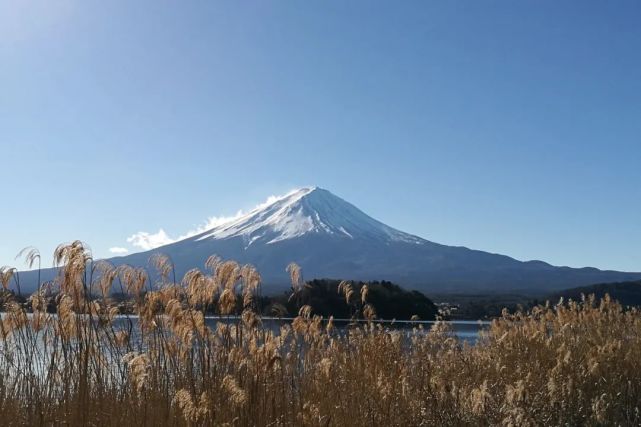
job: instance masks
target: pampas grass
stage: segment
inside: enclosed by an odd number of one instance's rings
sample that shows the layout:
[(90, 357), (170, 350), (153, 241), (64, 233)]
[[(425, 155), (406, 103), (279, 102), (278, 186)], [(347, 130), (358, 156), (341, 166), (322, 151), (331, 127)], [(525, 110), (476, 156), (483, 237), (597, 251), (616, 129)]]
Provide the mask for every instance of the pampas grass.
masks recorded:
[[(337, 330), (332, 320), (315, 315), (313, 307), (303, 304), (292, 323), (283, 322), (277, 332), (264, 327), (254, 305), (260, 292), (260, 274), (252, 267), (210, 256), (204, 270), (191, 270), (177, 283), (170, 259), (158, 255), (151, 262), (158, 271), (159, 282), (152, 284), (144, 269), (94, 262), (85, 244), (75, 242), (57, 247), (54, 258), (61, 268), (54, 287), (58, 293), (40, 287), (27, 305), (6, 301), (0, 325), (0, 409), (2, 425), (158, 425), (187, 426), (212, 425), (304, 426), (441, 425), (638, 425), (641, 421), (641, 369), (641, 314), (635, 309), (625, 310), (609, 297), (597, 302), (593, 297), (537, 307), (528, 312), (505, 313), (472, 345), (457, 340), (447, 323), (438, 323), (428, 331), (419, 326), (408, 332), (368, 322)], [(124, 290), (131, 296), (134, 315), (123, 314), (110, 295)], [(360, 296), (362, 318), (372, 320), (377, 316), (364, 288)], [(304, 286), (299, 266), (289, 265), (294, 294)], [(205, 323), (204, 311), (214, 309), (222, 318), (213, 329)], [(336, 289), (349, 301), (353, 298), (354, 289), (345, 281)], [(2, 268), (3, 286), (13, 280), (15, 269)], [(58, 310), (54, 315), (46, 311), (54, 298)], [(27, 261), (40, 261), (35, 252), (27, 251)]]

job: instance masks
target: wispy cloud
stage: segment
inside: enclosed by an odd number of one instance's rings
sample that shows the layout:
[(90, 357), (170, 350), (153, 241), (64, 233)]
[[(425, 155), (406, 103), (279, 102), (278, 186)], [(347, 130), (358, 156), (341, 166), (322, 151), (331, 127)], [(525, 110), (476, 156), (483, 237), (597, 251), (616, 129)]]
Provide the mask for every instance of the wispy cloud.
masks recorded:
[[(282, 198), (289, 196), (299, 190), (293, 190), (281, 196), (272, 195), (264, 202), (247, 212), (240, 210), (234, 215), (230, 216), (211, 216), (203, 223), (195, 228), (190, 230), (176, 238), (170, 236), (161, 228), (157, 233), (151, 233), (143, 231), (138, 232), (127, 238), (127, 242), (133, 246), (145, 250), (149, 250), (195, 236), (227, 223), (230, 223), (240, 218), (248, 213), (265, 207)], [(123, 248), (111, 248), (114, 249), (127, 249)]]
[(202, 233), (211, 229), (227, 223), (233, 222), (241, 217), (246, 214), (240, 209), (235, 215), (231, 216), (222, 216), (218, 217), (214, 216), (210, 217), (202, 224), (196, 228), (188, 231), (183, 235), (179, 236), (176, 240), (182, 240)]
[(157, 233), (150, 233), (142, 231), (134, 234), (128, 238), (127, 237), (127, 242), (131, 244), (132, 246), (140, 248), (144, 250), (148, 250), (152, 249), (168, 244), (173, 243), (174, 239), (170, 238), (165, 231), (161, 228)]
[[(133, 246), (145, 250), (149, 250), (191, 237), (200, 234), (213, 228), (232, 221), (241, 217), (244, 213), (240, 210), (236, 215), (230, 216), (210, 217), (202, 224), (194, 229), (190, 230), (176, 238), (170, 236), (161, 228), (157, 233), (151, 233), (143, 231), (138, 232), (127, 238), (127, 242)], [(125, 249), (123, 248), (114, 248), (117, 249)]]
[(113, 253), (114, 254), (120, 255), (128, 253), (130, 251), (126, 248), (122, 247), (111, 247), (110, 249), (109, 247), (109, 252)]

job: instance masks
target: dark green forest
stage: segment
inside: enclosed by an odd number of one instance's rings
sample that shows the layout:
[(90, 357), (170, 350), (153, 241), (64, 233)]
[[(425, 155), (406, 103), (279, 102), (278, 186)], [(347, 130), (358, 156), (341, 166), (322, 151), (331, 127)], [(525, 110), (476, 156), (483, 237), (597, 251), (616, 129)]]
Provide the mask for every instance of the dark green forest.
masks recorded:
[(368, 289), (366, 303), (371, 305), (376, 311), (376, 317), (382, 319), (410, 320), (414, 315), (423, 320), (434, 320), (437, 313), (437, 308), (433, 302), (423, 294), (417, 291), (410, 291), (388, 281), (375, 281), (371, 282), (349, 281), (354, 291), (353, 296), (347, 304), (346, 297), (337, 290), (341, 281), (329, 279), (315, 279), (307, 282), (301, 291), (294, 295), (290, 292), (281, 295), (265, 298), (266, 308), (266, 314), (270, 314), (271, 307), (277, 304), (284, 306), (287, 310), (288, 316), (296, 316), (301, 305), (308, 305), (312, 307), (313, 313), (327, 317), (332, 315), (336, 318), (348, 319), (355, 318), (362, 318), (364, 305), (361, 298), (361, 290), (366, 284)]

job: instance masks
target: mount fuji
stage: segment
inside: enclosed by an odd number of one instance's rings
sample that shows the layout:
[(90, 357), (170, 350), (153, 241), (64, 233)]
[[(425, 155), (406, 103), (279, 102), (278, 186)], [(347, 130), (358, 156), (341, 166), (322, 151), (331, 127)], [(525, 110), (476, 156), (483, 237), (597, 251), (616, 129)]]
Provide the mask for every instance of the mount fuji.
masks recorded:
[(314, 187), (300, 189), (264, 204), (247, 213), (194, 236), (148, 251), (110, 259), (115, 265), (124, 264), (147, 267), (150, 256), (158, 252), (171, 257), (179, 277), (190, 268), (201, 267), (208, 256), (216, 254), (224, 258), (255, 265), (262, 274), (265, 293), (278, 292), (288, 287), (288, 278), (285, 268), (291, 261), (300, 265), (306, 278), (326, 278), (368, 280), (389, 280), (414, 289), (431, 292), (496, 292), (503, 291), (542, 292), (598, 283), (641, 279), (641, 273), (628, 273), (585, 268), (556, 267), (541, 261), (519, 261), (510, 257), (466, 248), (442, 245), (395, 229), (372, 218), (353, 205), (324, 189)]

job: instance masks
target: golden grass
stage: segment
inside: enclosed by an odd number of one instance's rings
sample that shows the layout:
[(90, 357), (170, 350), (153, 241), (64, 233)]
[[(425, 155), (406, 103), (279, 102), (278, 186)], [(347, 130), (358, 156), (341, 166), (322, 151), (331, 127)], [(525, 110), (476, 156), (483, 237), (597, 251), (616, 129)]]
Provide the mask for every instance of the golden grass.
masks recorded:
[[(641, 313), (624, 309), (609, 298), (537, 307), (528, 313), (504, 314), (473, 347), (457, 340), (444, 322), (427, 331), (417, 328), (408, 333), (369, 323), (339, 331), (332, 322), (313, 315), (313, 307), (303, 306), (294, 322), (284, 323), (277, 334), (262, 326), (254, 306), (261, 279), (254, 268), (214, 257), (207, 260), (207, 272), (192, 270), (177, 284), (169, 258), (157, 257), (152, 261), (159, 271), (160, 284), (152, 286), (143, 270), (125, 266), (115, 268), (106, 263), (93, 263), (83, 243), (76, 242), (56, 248), (56, 260), (62, 265), (56, 315), (46, 313), (49, 296), (44, 289), (30, 298), (31, 314), (16, 302), (7, 302), (1, 323), (0, 384), (0, 422), (4, 425), (257, 425), (261, 426), (484, 425), (638, 425), (641, 421)], [(112, 288), (125, 290), (133, 297), (138, 321), (127, 315), (118, 318), (118, 307), (108, 298)], [(204, 311), (213, 308), (222, 315), (238, 314), (212, 329), (205, 324)], [(303, 285), (299, 267), (289, 266), (295, 290)], [(340, 290), (349, 301), (354, 291), (344, 283)], [(375, 317), (374, 307), (368, 306), (366, 317)], [(367, 304), (367, 290), (361, 292), (362, 304)]]

